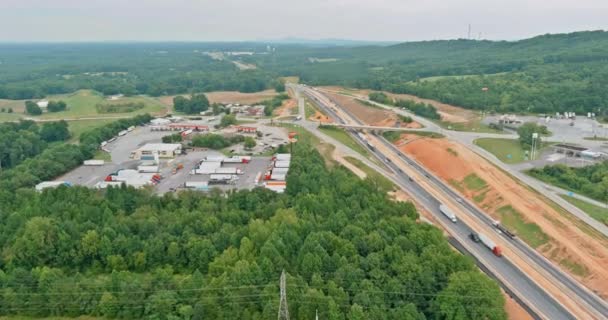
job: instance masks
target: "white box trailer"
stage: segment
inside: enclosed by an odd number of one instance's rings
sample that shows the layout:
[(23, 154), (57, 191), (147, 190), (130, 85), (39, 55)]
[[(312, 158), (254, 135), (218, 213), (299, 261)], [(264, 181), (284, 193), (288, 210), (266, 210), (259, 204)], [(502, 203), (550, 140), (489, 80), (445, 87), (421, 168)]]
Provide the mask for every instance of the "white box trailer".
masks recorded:
[(456, 215), (446, 206), (442, 204), (439, 207), (441, 213), (444, 215), (453, 222), (456, 223), (457, 221)]
[(269, 185), (265, 186), (266, 189), (279, 193), (284, 193), (284, 192), (286, 188), (285, 186), (280, 186)]
[(83, 163), (83, 165), (88, 166), (103, 166), (105, 163), (105, 161), (103, 160), (89, 159), (91, 160), (85, 160)]
[(215, 174), (230, 174), (234, 175), (236, 174), (240, 174), (244, 173), (238, 168), (232, 167), (222, 167), (215, 169)]
[(278, 161), (287, 161), (291, 160), (291, 154), (276, 154), (274, 157), (275, 160)]
[(290, 161), (275, 161), (274, 167), (277, 168), (289, 168), (290, 165)]
[(221, 167), (221, 162), (202, 162), (198, 167), (193, 170), (193, 174), (211, 174), (215, 173), (215, 170)]
[(273, 168), (272, 171), (273, 174), (277, 173), (278, 174), (286, 174), (289, 170), (289, 168)]
[(137, 167), (137, 171), (141, 173), (155, 173), (159, 172), (159, 166), (155, 165), (141, 165)]
[(207, 156), (204, 158), (204, 162), (221, 162), (225, 160), (225, 157), (223, 156)]
[(286, 174), (282, 173), (274, 173), (274, 171), (271, 175), (270, 180), (281, 181), (285, 181), (286, 179)]
[(250, 162), (251, 158), (250, 156), (231, 156), (233, 157), (223, 159), (222, 163), (246, 163)]
[(235, 175), (227, 174), (211, 174), (209, 179), (209, 183), (234, 183), (239, 178)]
[(204, 181), (186, 181), (184, 185), (185, 188), (194, 189), (204, 191), (208, 191), (209, 189), (208, 182)]

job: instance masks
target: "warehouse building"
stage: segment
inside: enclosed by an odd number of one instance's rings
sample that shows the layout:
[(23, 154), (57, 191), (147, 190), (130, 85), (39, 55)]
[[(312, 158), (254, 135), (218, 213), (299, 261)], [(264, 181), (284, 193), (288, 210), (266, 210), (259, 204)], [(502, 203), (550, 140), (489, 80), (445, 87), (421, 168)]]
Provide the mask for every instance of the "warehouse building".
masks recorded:
[(133, 158), (139, 160), (154, 160), (155, 156), (157, 156), (160, 158), (173, 158), (177, 155), (181, 154), (182, 144), (152, 143), (148, 143), (140, 148), (133, 152)]

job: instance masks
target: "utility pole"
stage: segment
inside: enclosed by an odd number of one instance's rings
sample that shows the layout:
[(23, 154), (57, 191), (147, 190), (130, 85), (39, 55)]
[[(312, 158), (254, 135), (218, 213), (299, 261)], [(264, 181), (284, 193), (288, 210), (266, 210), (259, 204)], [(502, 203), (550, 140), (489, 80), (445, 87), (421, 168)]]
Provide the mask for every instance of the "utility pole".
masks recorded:
[(289, 320), (289, 316), (287, 300), (286, 289), (286, 280), (285, 271), (283, 270), (280, 277), (280, 302), (278, 314), (278, 320)]

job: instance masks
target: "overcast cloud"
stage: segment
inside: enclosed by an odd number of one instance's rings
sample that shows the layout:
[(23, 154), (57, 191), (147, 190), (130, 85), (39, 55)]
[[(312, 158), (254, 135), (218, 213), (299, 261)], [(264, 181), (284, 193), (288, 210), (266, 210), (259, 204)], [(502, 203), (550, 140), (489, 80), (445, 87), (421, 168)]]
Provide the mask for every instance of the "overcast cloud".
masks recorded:
[(608, 0), (315, 0), (294, 1), (286, 0), (34, 0), (0, 0), (0, 41), (91, 41), (124, 40), (155, 41), (159, 40), (186, 41), (190, 40), (205, 41), (258, 40), (293, 38), (323, 39), (332, 38), (366, 40), (392, 40), (405, 41), (459, 38), (466, 37), (468, 24), (472, 24), (472, 35), (486, 39), (518, 39), (546, 33), (558, 33), (585, 30), (608, 29)]

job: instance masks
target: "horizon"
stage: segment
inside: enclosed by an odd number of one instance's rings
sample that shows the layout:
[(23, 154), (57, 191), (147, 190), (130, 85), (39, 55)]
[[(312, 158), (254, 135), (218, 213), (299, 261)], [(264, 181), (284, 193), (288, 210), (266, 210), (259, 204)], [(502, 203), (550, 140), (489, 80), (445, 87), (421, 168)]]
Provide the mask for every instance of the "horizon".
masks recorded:
[(134, 39), (114, 40), (110, 39), (104, 40), (71, 40), (23, 41), (14, 40), (12, 41), (0, 40), (0, 44), (148, 44), (161, 43), (190, 44), (203, 43), (236, 44), (242, 43), (263, 44), (279, 44), (296, 45), (317, 44), (327, 43), (339, 46), (338, 42), (358, 44), (381, 44), (390, 45), (406, 43), (413, 43), (439, 41), (467, 40), (472, 41), (507, 42), (516, 42), (549, 35), (566, 35), (578, 33), (603, 32), (608, 32), (608, 29), (591, 29), (587, 30), (577, 30), (555, 33), (547, 33), (532, 35), (528, 37), (513, 39), (500, 39), (448, 38), (427, 39), (415, 40), (380, 40), (362, 39), (340, 38), (309, 38), (289, 37), (272, 39), (232, 40), (140, 40)]

